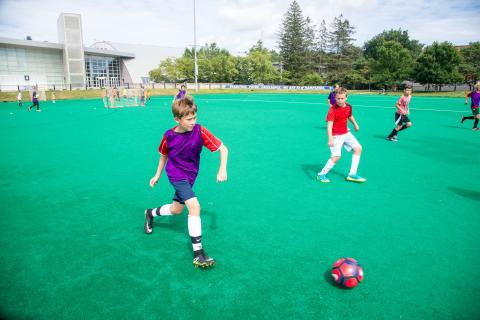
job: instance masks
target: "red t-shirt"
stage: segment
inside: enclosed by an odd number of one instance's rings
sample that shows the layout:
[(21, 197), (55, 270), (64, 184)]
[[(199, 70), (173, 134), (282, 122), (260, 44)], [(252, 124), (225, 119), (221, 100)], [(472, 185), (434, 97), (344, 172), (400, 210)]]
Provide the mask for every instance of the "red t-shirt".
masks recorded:
[(333, 136), (345, 134), (349, 132), (348, 126), (347, 125), (348, 119), (352, 114), (352, 107), (347, 102), (344, 107), (340, 107), (336, 104), (330, 108), (326, 118), (327, 122), (333, 121), (332, 134)]

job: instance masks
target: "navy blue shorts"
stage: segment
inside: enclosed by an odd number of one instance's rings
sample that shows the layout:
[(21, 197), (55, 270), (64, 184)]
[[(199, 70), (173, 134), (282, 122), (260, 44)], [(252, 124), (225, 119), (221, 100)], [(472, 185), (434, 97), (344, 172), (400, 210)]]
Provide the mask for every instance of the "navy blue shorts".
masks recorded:
[(182, 204), (185, 204), (185, 200), (186, 201), (192, 198), (197, 197), (192, 189), (193, 185), (191, 184), (186, 180), (179, 180), (181, 181), (177, 181), (171, 182), (171, 183), (175, 190), (176, 191), (174, 195), (173, 200)]

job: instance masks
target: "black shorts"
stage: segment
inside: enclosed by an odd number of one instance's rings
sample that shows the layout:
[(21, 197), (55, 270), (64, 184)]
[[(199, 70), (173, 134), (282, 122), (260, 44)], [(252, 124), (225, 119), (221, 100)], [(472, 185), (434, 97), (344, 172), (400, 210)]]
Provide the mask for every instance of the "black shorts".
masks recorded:
[(177, 181), (171, 182), (171, 183), (175, 190), (176, 191), (172, 200), (176, 202), (178, 202), (182, 204), (185, 204), (185, 200), (186, 201), (192, 198), (197, 197), (192, 189), (193, 185), (191, 184), (186, 180), (179, 180), (181, 181)]
[(401, 125), (408, 122), (411, 122), (408, 116), (407, 115), (403, 115), (396, 113), (395, 114), (395, 124), (397, 125)]

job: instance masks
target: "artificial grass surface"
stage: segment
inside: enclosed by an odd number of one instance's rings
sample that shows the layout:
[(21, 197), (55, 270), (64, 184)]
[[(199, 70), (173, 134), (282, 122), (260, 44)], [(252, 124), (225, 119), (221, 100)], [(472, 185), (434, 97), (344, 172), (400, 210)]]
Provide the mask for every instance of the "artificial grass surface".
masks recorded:
[[(157, 147), (165, 130), (174, 126), (170, 108), (171, 97), (153, 97), (147, 108), (104, 109), (100, 100), (62, 101), (41, 104), (42, 113), (21, 111), (14, 102), (0, 105), (0, 131), (1, 141), (0, 172), (1, 212), (0, 317), (10, 319), (205, 319), (430, 319), (478, 319), (480, 295), (475, 266), (479, 265), (479, 190), (480, 132), (471, 132), (472, 121), (459, 125), (461, 114), (470, 114), (462, 99), (412, 97), (412, 128), (399, 133), (399, 143), (386, 142), (385, 137), (392, 129), (395, 97), (361, 95), (348, 97), (361, 131), (354, 133), (364, 148), (358, 172), (369, 180), (363, 185), (345, 182), (352, 156), (347, 152), (329, 175), (331, 184), (319, 184), (314, 177), (329, 157), (325, 128), (326, 95), (265, 94), (243, 95), (200, 95), (195, 98), (199, 108), (198, 120), (229, 147), (228, 182), (221, 184), (214, 183), (220, 155), (204, 149), (199, 177), (194, 188), (201, 202), (204, 248), (218, 263), (214, 269), (205, 271), (193, 268), (186, 215), (156, 219), (153, 235), (143, 234), (143, 209), (170, 202), (173, 190), (164, 174), (154, 190), (147, 185), (158, 163)], [(332, 284), (329, 273), (332, 262), (343, 256), (355, 257), (364, 266), (365, 280), (356, 289), (346, 291)]]

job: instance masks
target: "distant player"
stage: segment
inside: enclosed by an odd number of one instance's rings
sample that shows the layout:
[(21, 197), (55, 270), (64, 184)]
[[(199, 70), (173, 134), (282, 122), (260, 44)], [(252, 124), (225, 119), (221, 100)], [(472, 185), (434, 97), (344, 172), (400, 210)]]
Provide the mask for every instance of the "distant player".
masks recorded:
[(396, 142), (398, 139), (398, 132), (406, 129), (412, 126), (412, 122), (409, 118), (409, 105), (411, 98), (412, 90), (411, 86), (407, 85), (404, 89), (404, 93), (398, 100), (396, 104), (395, 123), (396, 126), (388, 136), (387, 140)]
[(156, 208), (145, 210), (145, 217), (144, 232), (151, 235), (154, 226), (153, 222), (155, 216), (167, 216), (181, 214), (186, 204), (188, 211), (188, 229), (192, 244), (194, 256), (193, 264), (202, 268), (207, 268), (215, 265), (215, 260), (208, 256), (202, 247), (202, 234), (200, 214), (200, 204), (192, 188), (198, 175), (200, 160), (200, 155), (203, 146), (207, 147), (211, 152), (220, 151), (220, 166), (216, 177), (217, 182), (223, 182), (227, 180), (227, 166), (228, 152), (227, 147), (204, 127), (196, 123), (197, 108), (191, 95), (174, 101), (172, 108), (174, 118), (178, 125), (165, 132), (159, 147), (160, 157), (156, 173), (149, 181), (152, 188), (156, 185), (165, 166), (167, 176), (175, 191), (172, 203)]
[(30, 112), (31, 108), (36, 107), (36, 111), (38, 112), (42, 111), (40, 110), (39, 101), (39, 97), (38, 92), (37, 94), (38, 89), (34, 89), (33, 93), (32, 94), (32, 106), (28, 107), (28, 111)]
[(478, 128), (478, 124), (480, 117), (479, 107), (480, 97), (480, 84), (477, 83), (474, 88), (475, 88), (475, 91), (468, 93), (466, 96), (465, 104), (469, 103), (468, 102), (468, 98), (472, 99), (471, 100), (471, 104), (472, 116), (462, 116), (461, 123), (462, 123), (467, 119), (475, 119), (474, 124), (472, 130), (476, 131), (480, 130), (480, 128)]
[(20, 90), (17, 95), (17, 99), (19, 108), (21, 108), (23, 106), (22, 97), (22, 93)]
[(353, 124), (356, 131), (358, 131), (359, 127), (352, 113), (352, 108), (350, 104), (346, 103), (347, 97), (347, 90), (340, 86), (336, 91), (336, 101), (335, 105), (331, 107), (327, 115), (327, 127), (328, 143), (331, 153), (331, 157), (327, 162), (323, 169), (317, 174), (317, 180), (324, 183), (329, 183), (330, 181), (326, 176), (339, 160), (341, 156), (342, 146), (348, 151), (354, 150), (350, 171), (346, 179), (348, 181), (363, 183), (367, 180), (359, 176), (357, 173), (358, 168), (362, 151), (362, 147), (358, 141), (348, 129), (348, 120)]
[(51, 95), (51, 99), (53, 104), (57, 103), (56, 102), (56, 97), (54, 92), (52, 92)]
[(140, 90), (140, 98), (141, 106), (145, 107), (146, 99), (145, 93), (146, 89), (142, 87)]
[(337, 83), (334, 88), (330, 93), (327, 99), (327, 102), (330, 108), (336, 104), (335, 95), (336, 90), (338, 90), (339, 86)]
[(174, 100), (178, 100), (181, 99), (186, 96), (187, 92), (186, 87), (185, 85), (182, 85), (179, 91), (175, 97)]

